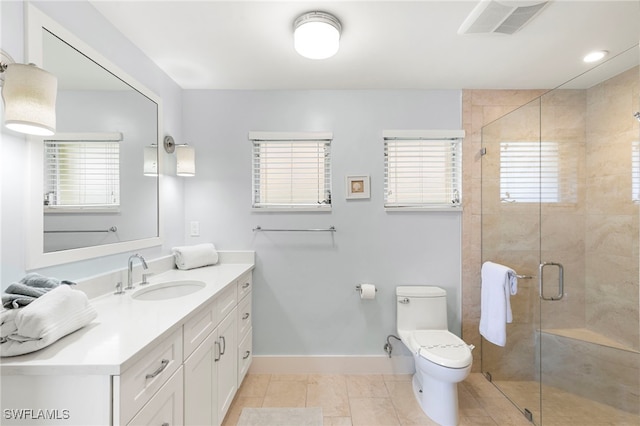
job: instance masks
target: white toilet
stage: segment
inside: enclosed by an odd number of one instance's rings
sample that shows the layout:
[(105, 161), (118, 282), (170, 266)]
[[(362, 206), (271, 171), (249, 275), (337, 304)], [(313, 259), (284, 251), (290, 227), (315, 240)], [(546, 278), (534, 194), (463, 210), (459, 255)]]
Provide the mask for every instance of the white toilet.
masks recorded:
[(396, 290), (397, 302), (397, 331), (401, 340), (413, 354), (415, 363), (415, 373), (413, 377), (413, 385), (414, 393), (423, 411), (433, 420), (444, 426), (458, 425), (458, 406), (457, 383), (463, 381), (470, 373), (472, 361), (471, 347), (457, 336), (448, 331), (447, 316), (446, 290), (433, 286), (398, 286)]

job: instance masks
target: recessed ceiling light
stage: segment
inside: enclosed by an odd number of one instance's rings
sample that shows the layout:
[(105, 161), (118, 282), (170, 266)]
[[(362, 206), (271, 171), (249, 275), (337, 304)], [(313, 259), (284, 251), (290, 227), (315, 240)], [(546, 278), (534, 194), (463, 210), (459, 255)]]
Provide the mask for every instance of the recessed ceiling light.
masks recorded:
[(608, 51), (602, 50), (598, 50), (600, 51), (595, 51), (591, 52), (584, 57), (583, 61), (587, 63), (591, 63), (596, 62), (604, 58), (608, 53)]
[(341, 27), (341, 25), (338, 19), (332, 15), (322, 12), (310, 12), (304, 14), (296, 19), (294, 23), (294, 46), (296, 51), (301, 55), (307, 58), (314, 59), (325, 59), (334, 55), (338, 52)]

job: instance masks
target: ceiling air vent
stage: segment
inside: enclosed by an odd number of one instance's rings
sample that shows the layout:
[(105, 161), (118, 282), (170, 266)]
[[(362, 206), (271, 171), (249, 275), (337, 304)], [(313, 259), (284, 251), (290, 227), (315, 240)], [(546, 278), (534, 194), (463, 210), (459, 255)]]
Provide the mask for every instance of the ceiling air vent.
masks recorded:
[(458, 30), (458, 34), (489, 34), (494, 33), (509, 34), (513, 34), (521, 28), (542, 10), (547, 4), (549, 0), (525, 1), (511, 0), (513, 1), (504, 0), (500, 1), (496, 0), (481, 0), (466, 19)]

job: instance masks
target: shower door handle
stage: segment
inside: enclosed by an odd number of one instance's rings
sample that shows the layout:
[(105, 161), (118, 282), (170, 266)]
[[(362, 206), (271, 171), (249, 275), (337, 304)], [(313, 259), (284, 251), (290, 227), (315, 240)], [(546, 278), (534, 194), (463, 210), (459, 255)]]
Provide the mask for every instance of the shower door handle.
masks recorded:
[[(539, 271), (538, 275), (539, 281), (539, 294), (541, 299), (549, 301), (557, 301), (562, 299), (564, 294), (564, 269), (562, 264), (554, 262), (542, 262), (539, 266)], [(558, 267), (558, 293), (556, 296), (546, 297), (544, 291), (544, 276), (543, 269), (548, 266), (554, 266)]]

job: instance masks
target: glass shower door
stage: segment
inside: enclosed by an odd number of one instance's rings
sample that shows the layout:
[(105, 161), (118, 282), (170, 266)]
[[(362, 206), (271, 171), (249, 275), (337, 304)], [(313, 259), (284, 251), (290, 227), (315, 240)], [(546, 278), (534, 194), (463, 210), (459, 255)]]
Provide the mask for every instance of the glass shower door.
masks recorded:
[[(540, 418), (543, 424), (640, 424), (640, 352), (639, 275), (639, 238), (638, 191), (640, 185), (639, 122), (633, 117), (638, 108), (639, 80), (638, 51), (637, 46), (597, 68), (606, 78), (587, 83), (588, 73), (541, 97), (541, 158), (555, 158), (547, 163), (557, 171), (546, 176), (551, 196), (540, 203), (541, 265), (538, 275), (540, 298), (540, 327), (535, 336), (540, 356), (536, 363), (540, 377), (541, 407)], [(609, 67), (614, 67), (621, 61), (628, 64), (626, 71), (606, 72)], [(541, 178), (541, 188), (545, 192), (545, 179)]]
[(541, 197), (540, 182), (540, 154), (541, 150), (540, 119), (541, 100), (538, 98), (484, 127), (482, 131), (483, 150), (482, 167), (482, 262), (490, 261), (511, 267), (520, 275), (517, 294), (511, 297), (513, 321), (507, 325), (507, 339), (504, 348), (482, 339), (482, 371), (488, 379), (528, 417), (536, 424), (540, 424), (541, 401), (539, 377), (539, 354), (537, 338), (540, 321), (540, 304), (538, 296), (537, 269), (540, 262), (541, 227), (540, 216)]

